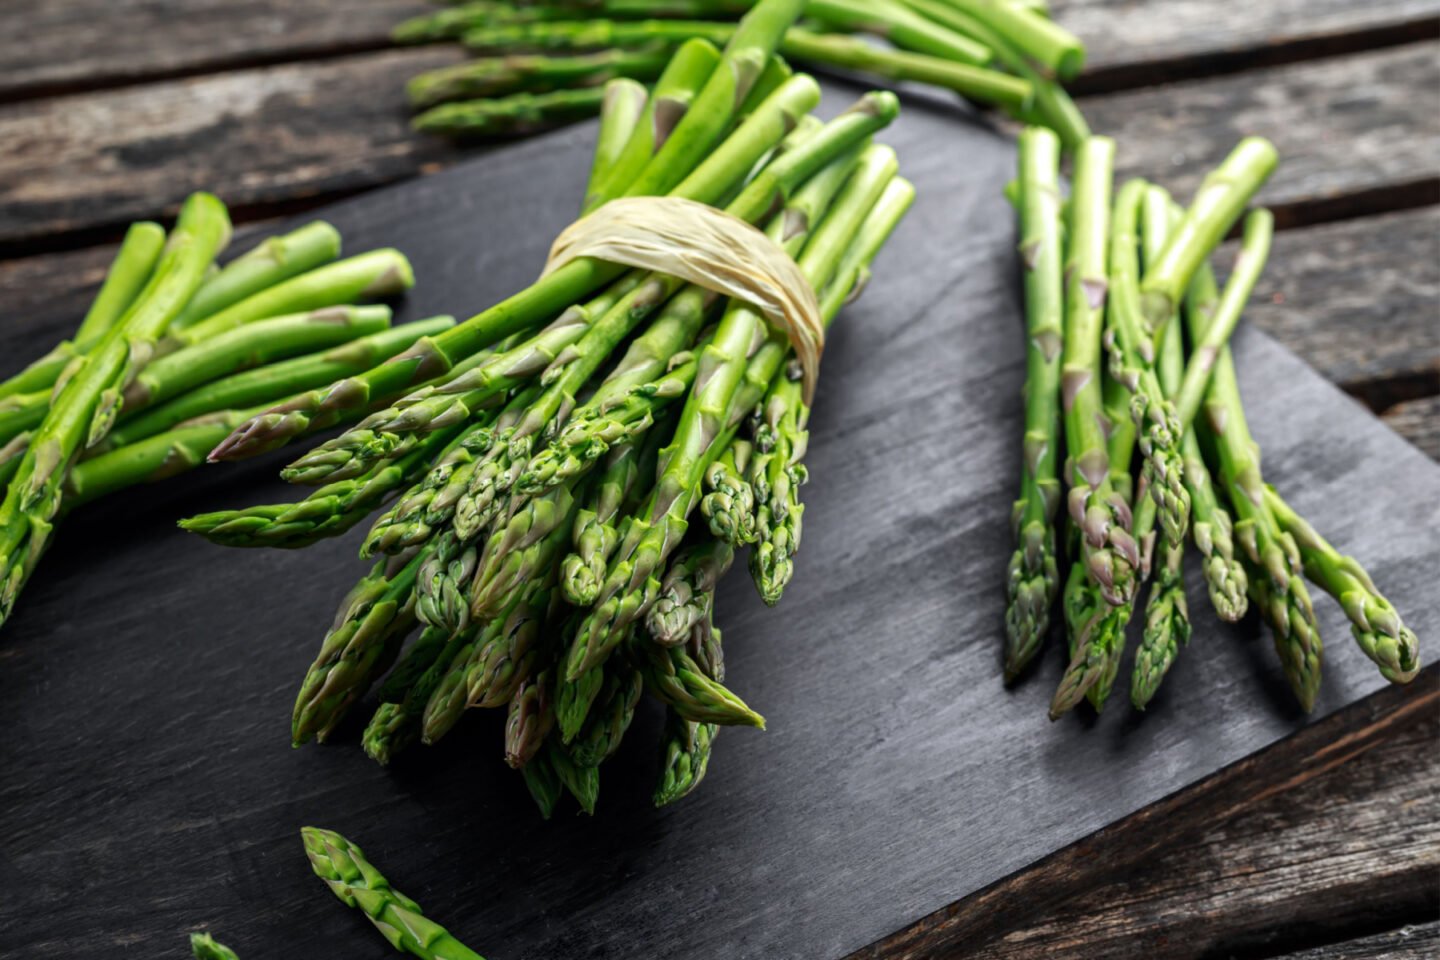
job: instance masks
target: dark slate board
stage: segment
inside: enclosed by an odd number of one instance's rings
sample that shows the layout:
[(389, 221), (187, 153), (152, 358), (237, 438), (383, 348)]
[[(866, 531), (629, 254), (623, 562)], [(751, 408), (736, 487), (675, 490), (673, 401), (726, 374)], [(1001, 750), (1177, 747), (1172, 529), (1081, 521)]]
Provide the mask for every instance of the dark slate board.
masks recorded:
[[(0, 640), (1, 955), (30, 958), (180, 957), (184, 932), (208, 926), (247, 958), (384, 956), (376, 935), (311, 877), (296, 834), (302, 823), (329, 826), (356, 838), (399, 886), (493, 960), (584, 958), (836, 957), (858, 948), (1270, 743), (1302, 725), (1259, 627), (1221, 628), (1196, 590), (1197, 635), (1147, 715), (1131, 713), (1122, 694), (1099, 720), (1083, 712), (1052, 726), (1044, 711), (1063, 659), (1053, 642), (1037, 675), (1008, 693), (997, 678), (1009, 505), (1017, 483), (1022, 357), (1012, 214), (999, 193), (1014, 163), (1011, 144), (951, 107), (913, 105), (888, 135), (922, 198), (877, 266), (875, 283), (834, 329), (814, 420), (804, 553), (797, 578), (778, 610), (763, 609), (739, 570), (727, 580), (720, 603), (732, 685), (769, 718), (770, 732), (725, 731), (701, 791), (669, 810), (649, 806), (657, 712), (645, 710), (606, 775), (598, 816), (539, 820), (520, 780), (500, 760), (500, 714), (473, 716), (443, 744), (382, 770), (362, 756), (352, 730), (332, 747), (290, 750), (286, 730), (294, 688), (344, 590), (364, 569), (352, 559), (359, 534), (300, 553), (228, 552), (178, 534), (171, 521), (203, 508), (277, 499), (276, 459), (215, 469), (98, 504), (70, 522)], [(1240, 371), (1270, 476), (1339, 544), (1361, 556), (1422, 637), (1440, 632), (1433, 585), (1440, 562), (1440, 470), (1271, 341), (1248, 330), (1237, 338)], [(404, 315), (473, 311), (526, 282), (578, 202), (593, 131), (580, 127), (492, 154), (466, 166), (327, 209), (353, 251), (391, 243), (414, 257), (421, 282)], [(1383, 682), (1351, 643), (1337, 607), (1321, 603), (1329, 655), (1318, 717), (1373, 691)], [(36, 351), (61, 331), (34, 331)]]

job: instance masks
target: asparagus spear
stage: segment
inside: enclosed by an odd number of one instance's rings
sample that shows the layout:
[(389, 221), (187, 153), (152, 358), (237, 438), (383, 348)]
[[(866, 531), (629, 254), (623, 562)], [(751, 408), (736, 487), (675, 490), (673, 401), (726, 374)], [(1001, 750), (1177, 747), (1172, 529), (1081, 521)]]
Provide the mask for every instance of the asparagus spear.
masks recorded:
[(702, 488), (708, 491), (700, 501), (701, 514), (707, 519), (712, 535), (733, 547), (755, 542), (756, 536), (756, 492), (747, 476), (752, 448), (749, 443), (738, 440), (733, 443), (705, 469)]
[[(325, 308), (318, 319), (312, 314), (297, 316), (311, 319), (287, 322), (333, 328), (355, 334), (368, 327), (379, 328), (379, 332), (357, 338), (329, 349), (222, 377), (128, 416), (123, 415), (103, 445), (108, 449), (128, 444), (217, 410), (252, 408), (293, 394), (351, 372), (364, 370), (404, 349), (423, 336), (434, 334), (455, 325), (452, 317), (440, 316), (383, 330), (389, 309), (377, 306), (356, 308)], [(154, 371), (171, 367), (165, 361), (208, 348), (210, 341), (156, 361), (141, 376), (155, 383)], [(161, 380), (157, 393), (168, 397), (176, 392), (171, 383)], [(272, 321), (262, 321), (241, 330), (265, 329)], [(331, 321), (343, 315), (346, 319), (342, 324)], [(193, 368), (186, 367), (183, 376), (188, 377)]]
[(1066, 81), (1073, 80), (1083, 69), (1085, 57), (1084, 47), (1075, 36), (1045, 17), (1012, 0), (943, 0), (948, 4), (982, 22), (1020, 49), (1044, 72)]
[(623, 536), (619, 522), (641, 504), (641, 498), (649, 492), (648, 478), (653, 476), (663, 429), (658, 428), (640, 441), (621, 444), (612, 449), (588, 499), (576, 513), (572, 529), (573, 552), (565, 557), (559, 570), (562, 595), (575, 606), (589, 606), (598, 595), (610, 558)]
[(236, 953), (225, 946), (215, 941), (209, 933), (191, 933), (190, 938), (190, 944), (193, 956), (198, 960), (238, 960)]
[(413, 269), (402, 253), (392, 249), (380, 249), (322, 266), (263, 289), (182, 329), (173, 329), (157, 349), (162, 354), (192, 345), (257, 320), (391, 296), (409, 289), (414, 283)]
[(719, 538), (707, 538), (676, 554), (662, 580), (658, 598), (647, 614), (646, 625), (650, 636), (660, 645), (673, 646), (686, 642), (697, 624), (709, 622), (712, 617), (715, 587), (733, 563), (735, 549), (729, 542)]
[(1403, 622), (1394, 607), (1378, 590), (1367, 572), (1353, 557), (1342, 555), (1333, 547), (1268, 484), (1264, 493), (1264, 503), (1283, 531), (1293, 539), (1301, 557), (1306, 577), (1338, 601), (1351, 622), (1352, 634), (1360, 647), (1391, 683), (1408, 683), (1418, 673), (1420, 662), (1418, 637)]
[[(623, 74), (604, 83), (605, 95), (602, 102), (600, 124), (586, 191), (587, 198), (607, 177), (636, 130), (648, 102), (649, 94), (645, 86)], [(663, 53), (650, 53), (656, 62), (653, 76), (658, 75), (668, 59)]]
[(157, 223), (137, 222), (130, 226), (98, 292), (80, 326), (71, 340), (61, 342), (47, 354), (0, 384), (0, 401), (13, 396), (49, 390), (71, 362), (94, 346), (125, 313), (147, 283), (164, 248), (165, 232)]
[(521, 135), (596, 115), (604, 101), (604, 90), (597, 87), (584, 87), (571, 90), (556, 90), (537, 93), (519, 92), (500, 97), (443, 103), (422, 112), (412, 120), (412, 128), (421, 132), (473, 138)]
[[(551, 57), (542, 55), (518, 54), (481, 58), (419, 74), (407, 83), (407, 94), (413, 108), (426, 109), (442, 103), (510, 95), (523, 92), (540, 93), (561, 89), (606, 86), (620, 77), (635, 81), (651, 81), (659, 75), (671, 58), (671, 51), (663, 47), (641, 50), (615, 49), (573, 56)], [(644, 100), (638, 100), (638, 106), (643, 109)]]
[(923, 18), (901, 4), (885, 0), (809, 0), (805, 11), (807, 16), (846, 33), (863, 31), (875, 33), (900, 48), (971, 66), (984, 66), (992, 60), (993, 52), (983, 44)]
[[(473, 679), (475, 700), (486, 701), (485, 683), (495, 683), (497, 687), (495, 705), (505, 702), (505, 690), (511, 694), (530, 677), (538, 655), (539, 637), (548, 599), (548, 588), (540, 583), (523, 597), (516, 597), (502, 614), (487, 623), (455, 652), (424, 708), (420, 724), (422, 743), (434, 744), (457, 724), (470, 699)], [(495, 669), (494, 674), (484, 674), (488, 666)]]
[(664, 735), (661, 742), (661, 773), (653, 798), (656, 807), (668, 805), (686, 796), (697, 787), (705, 775), (718, 726), (710, 723), (697, 723), (687, 720), (672, 708), (667, 708)]
[(171, 326), (173, 330), (182, 330), (259, 292), (335, 260), (341, 252), (341, 236), (334, 227), (323, 221), (314, 221), (286, 234), (266, 239), (230, 262), (213, 277), (205, 281)]
[(644, 685), (640, 672), (627, 665), (618, 665), (613, 669), (607, 669), (604, 686), (599, 694), (582, 730), (568, 746), (567, 754), (580, 767), (597, 767), (615, 752), (631, 722)]
[[(473, 623), (457, 633), (442, 627), (427, 627), (399, 662), (381, 690), (381, 702), (362, 735), (362, 746), (368, 756), (382, 765), (387, 765), (395, 754), (419, 739), (426, 708), (456, 659), (472, 649), (481, 627)], [(486, 629), (498, 629), (498, 625), (489, 624)], [(413, 682), (404, 682), (413, 675)]]
[(1174, 231), (1141, 285), (1143, 315), (1157, 330), (1176, 312), (1191, 281), (1203, 262), (1228, 233), (1250, 200), (1272, 173), (1278, 161), (1278, 155), (1272, 144), (1262, 138), (1248, 137), (1240, 142), (1222, 164), (1206, 177), (1181, 222)]
[(392, 888), (387, 880), (368, 861), (361, 850), (338, 833), (313, 827), (306, 827), (300, 832), (313, 870), (347, 906), (359, 908), (396, 950), (426, 960), (485, 960), (461, 943), (442, 927), (423, 915), (418, 904)]
[(1049, 631), (1050, 613), (1059, 592), (1054, 525), (1060, 494), (1057, 465), (1060, 448), (1059, 390), (1064, 304), (1062, 265), (1064, 257), (1059, 186), (1059, 139), (1044, 128), (1028, 127), (1019, 138), (1021, 246), (1027, 321), (1027, 372), (1024, 390), (1025, 416), (1021, 494), (1011, 512), (1017, 547), (1009, 562), (1006, 621), (1005, 681), (1013, 681), (1035, 656)]
[(10, 616), (15, 600), (46, 548), (53, 530), (52, 522), (62, 503), (64, 479), (81, 448), (102, 439), (110, 424), (106, 408), (117, 402), (119, 393), (184, 303), (192, 296), (210, 262), (229, 237), (229, 222), (223, 205), (210, 194), (194, 194), (183, 204), (179, 219), (151, 279), (130, 308), (87, 357), (85, 363), (60, 392), (43, 423), (34, 432), (0, 509), (0, 624)]
[(710, 678), (683, 647), (667, 647), (655, 644), (637, 635), (629, 643), (631, 659), (643, 675), (646, 688), (685, 719), (695, 722), (750, 726), (764, 730), (765, 720), (718, 681)]

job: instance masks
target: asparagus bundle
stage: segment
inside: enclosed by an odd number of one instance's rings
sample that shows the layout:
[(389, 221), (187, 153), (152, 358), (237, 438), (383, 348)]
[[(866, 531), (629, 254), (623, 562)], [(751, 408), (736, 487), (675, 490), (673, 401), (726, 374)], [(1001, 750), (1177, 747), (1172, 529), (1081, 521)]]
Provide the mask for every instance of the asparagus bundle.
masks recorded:
[(136, 223), (127, 233), (91, 307), (75, 335), (0, 385), (0, 481), (4, 486), (0, 517), (0, 623), (8, 617), (18, 594), (49, 544), (57, 518), (82, 504), (125, 487), (168, 477), (199, 465), (210, 448), (248, 416), (294, 394), (364, 370), (455, 323), (446, 317), (391, 328), (391, 310), (383, 305), (353, 306), (355, 301), (399, 294), (414, 282), (409, 264), (396, 250), (380, 250), (339, 261), (340, 236), (332, 226), (319, 221), (265, 241), (218, 269), (214, 262), (230, 231), (225, 209), (214, 197), (200, 193), (188, 200), (170, 237), (155, 223)]
[[(1018, 187), (1029, 343), (1021, 495), (1013, 512), (1017, 547), (1010, 564), (1005, 661), (1006, 680), (1017, 677), (1042, 646), (1055, 598), (1059, 592), (1071, 658), (1050, 707), (1052, 720), (1085, 699), (1101, 710), (1118, 674), (1139, 588), (1154, 573), (1130, 687), (1132, 704), (1144, 709), (1192, 632), (1184, 590), (1183, 561), (1189, 537), (1197, 548), (1212, 605), (1222, 620), (1237, 621), (1253, 601), (1272, 628), (1281, 665), (1302, 708), (1311, 710), (1319, 687), (1321, 645), (1305, 577), (1337, 598), (1350, 618), (1357, 642), (1391, 682), (1406, 683), (1418, 669), (1418, 641), (1354, 559), (1342, 556), (1263, 482), (1257, 448), (1247, 426), (1228, 343), (1267, 259), (1274, 220), (1262, 209), (1246, 215), (1239, 257), (1221, 294), (1207, 261), (1277, 163), (1273, 146), (1257, 138), (1244, 139), (1202, 185), (1189, 208), (1181, 211), (1161, 189), (1133, 179), (1111, 193), (1114, 143), (1094, 137), (1080, 145), (1065, 224), (1058, 196), (1058, 141), (1050, 131), (1031, 127), (1022, 134)], [(1063, 411), (1069, 570), (1062, 588), (1055, 556), (1055, 508), (1062, 491), (1053, 469), (1061, 437), (1057, 407)]]
[[(662, 70), (682, 43), (698, 38), (723, 46), (734, 35), (737, 19), (754, 5), (750, 0), (554, 0), (524, 5), (484, 1), (459, 4), (400, 23), (392, 35), (401, 44), (459, 41), (478, 56), (471, 61), (418, 75), (407, 86), (417, 130), (465, 137), (519, 134), (601, 112), (607, 83), (620, 78), (660, 87)], [(900, 82), (917, 82), (951, 90), (974, 102), (1056, 131), (1068, 149), (1077, 146), (1089, 133), (1085, 120), (1063, 88), (1083, 67), (1084, 50), (1075, 38), (1047, 18), (1042, 8), (997, 0), (807, 0), (802, 25), (792, 26), (778, 43), (778, 53), (797, 63)]]
[[(375, 565), (344, 601), (300, 692), (291, 726), (294, 743), (326, 739), (372, 686), (381, 700), (361, 740), (368, 755), (383, 763), (416, 741), (431, 744), (450, 731), (468, 707), (507, 709), (504, 758), (520, 771), (546, 817), (567, 792), (590, 812), (598, 797), (600, 764), (617, 749), (646, 689), (669, 710), (656, 803), (674, 802), (701, 781), (717, 725), (764, 726), (763, 718), (726, 687), (713, 595), (738, 546), (752, 544), (751, 573), (764, 599), (776, 603), (792, 575), (799, 541), (807, 396), (792, 346), (753, 306), (667, 275), (581, 258), (549, 272), (531, 287), (388, 363), (254, 418), (218, 446), (212, 457), (230, 459), (290, 438), (297, 420), (314, 427), (389, 396), (389, 405), (302, 456), (282, 475), (317, 489), (301, 501), (195, 517), (182, 525), (224, 545), (301, 546), (347, 529), (389, 501), (361, 546)], [(714, 204), (763, 228), (772, 244), (795, 261), (825, 324), (863, 284), (871, 263), (914, 194), (890, 149), (869, 141), (898, 111), (893, 95), (872, 92), (828, 124), (807, 116), (819, 97), (814, 80), (776, 67), (772, 52), (803, 5), (797, 0), (767, 0), (748, 15), (723, 53), (695, 40), (666, 67), (664, 110), (654, 100), (642, 110), (621, 91), (601, 126), (586, 204), (598, 209), (610, 198), (661, 192)]]

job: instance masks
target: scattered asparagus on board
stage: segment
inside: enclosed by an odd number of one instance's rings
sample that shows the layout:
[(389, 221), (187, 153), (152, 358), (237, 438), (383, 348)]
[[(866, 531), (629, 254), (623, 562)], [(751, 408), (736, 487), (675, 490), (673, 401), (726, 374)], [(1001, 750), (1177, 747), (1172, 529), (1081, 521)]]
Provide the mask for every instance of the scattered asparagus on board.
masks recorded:
[(414, 283), (410, 265), (397, 250), (379, 250), (340, 260), (340, 235), (331, 225), (317, 221), (264, 241), (219, 268), (215, 262), (230, 234), (224, 205), (206, 193), (188, 199), (170, 236), (156, 223), (139, 222), (128, 230), (88, 312), (74, 335), (0, 385), (0, 624), (10, 616), (19, 593), (49, 546), (58, 519), (87, 502), (130, 486), (162, 479), (201, 465), (210, 449), (246, 418), (296, 394), (359, 372), (455, 325), (445, 316), (392, 327), (390, 308), (381, 304), (354, 304), (401, 293)]
[[(1131, 704), (1144, 710), (1193, 632), (1183, 578), (1187, 540), (1194, 541), (1211, 604), (1221, 620), (1236, 622), (1253, 603), (1271, 629), (1280, 665), (1302, 709), (1311, 710), (1319, 692), (1322, 644), (1305, 579), (1336, 598), (1350, 619), (1357, 644), (1391, 682), (1407, 683), (1419, 669), (1418, 640), (1354, 558), (1342, 556), (1262, 478), (1259, 449), (1250, 433), (1228, 344), (1265, 264), (1274, 227), (1268, 210), (1244, 211), (1277, 164), (1275, 148), (1261, 138), (1246, 138), (1204, 182), (1183, 212), (1162, 189), (1135, 179), (1113, 189), (1114, 142), (1094, 136), (1077, 145), (1069, 202), (1062, 206), (1058, 187), (1060, 140), (1051, 130), (1031, 126), (1021, 134), (1015, 201), (1019, 212), (1028, 342), (1021, 492), (1013, 510), (1016, 547), (1009, 568), (1004, 659), (1007, 682), (1016, 679), (1042, 648), (1058, 593), (1070, 660), (1049, 707), (1052, 720), (1086, 699), (1101, 710), (1118, 675), (1140, 587), (1152, 576), (1131, 682)], [(1222, 293), (1208, 264), (1217, 247), (1243, 216), (1240, 251)], [(1056, 540), (1064, 541), (1071, 569), (1061, 581)], [(1056, 530), (1056, 504), (1065, 503), (1066, 531)], [(1054, 469), (1063, 436), (1064, 469)]]
[[(385, 402), (348, 430), (297, 458), (282, 475), (314, 492), (294, 502), (205, 514), (181, 525), (222, 545), (300, 547), (342, 532), (377, 512), (361, 550), (374, 564), (345, 599), (301, 686), (292, 721), (292, 741), (327, 740), (372, 688), (380, 701), (361, 739), (367, 754), (384, 764), (406, 747), (443, 738), (469, 707), (507, 710), (503, 757), (520, 771), (546, 817), (567, 793), (588, 813), (598, 801), (600, 767), (620, 743), (646, 690), (668, 710), (655, 802), (673, 803), (701, 782), (718, 725), (764, 726), (763, 718), (726, 686), (713, 592), (741, 548), (751, 547), (749, 571), (766, 603), (777, 603), (794, 573), (800, 536), (809, 400), (800, 353), (756, 308), (672, 276), (581, 257), (551, 271), (532, 286), (374, 369), (342, 379), (248, 420), (216, 447), (211, 459), (238, 459)], [(681, 45), (646, 102), (626, 80), (611, 81), (586, 194), (590, 212), (615, 198), (666, 194), (717, 206), (757, 227), (791, 259), (826, 325), (864, 284), (872, 262), (914, 196), (891, 149), (870, 141), (899, 109), (893, 94), (871, 92), (827, 124), (809, 115), (820, 96), (814, 79), (785, 69), (773, 52), (804, 5), (800, 0), (765, 0), (743, 19), (722, 51), (700, 38)]]
[[(418, 130), (457, 137), (513, 136), (600, 113), (608, 82), (621, 78), (659, 88), (662, 71), (681, 44), (699, 38), (721, 47), (736, 33), (736, 20), (756, 5), (750, 0), (564, 0), (519, 4), (483, 1), (455, 5), (402, 22), (392, 33), (397, 43), (459, 42), (476, 55), (471, 61), (421, 74), (410, 81), (408, 91)], [(952, 91), (972, 102), (1056, 131), (1066, 149), (1074, 149), (1089, 135), (1088, 125), (1062, 85), (1080, 73), (1085, 54), (1078, 40), (1047, 17), (1043, 7), (990, 0), (808, 0), (799, 25), (791, 25), (776, 45), (776, 52), (796, 64), (894, 83), (920, 83)]]

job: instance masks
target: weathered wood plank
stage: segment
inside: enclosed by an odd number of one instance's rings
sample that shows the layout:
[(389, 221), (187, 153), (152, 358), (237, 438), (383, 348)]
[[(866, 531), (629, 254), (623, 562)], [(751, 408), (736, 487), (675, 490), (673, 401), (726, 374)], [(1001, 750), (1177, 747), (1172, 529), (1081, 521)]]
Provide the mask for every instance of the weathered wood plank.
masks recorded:
[(274, 0), (235, 3), (230, 0), (185, 0), (181, 3), (157, 3), (152, 0), (49, 0), (26, 5), (25, 13), (9, 21), (20, 28), (0, 32), (0, 99), (13, 99), (81, 89), (93, 89), (156, 78), (386, 47), (390, 28), (401, 19), (428, 9), (420, 0)]
[(1440, 197), (1440, 112), (1416, 92), (1440, 88), (1440, 46), (1424, 43), (1389, 50), (1112, 95), (1084, 98), (1080, 101), (1094, 129), (1118, 139), (1120, 175), (1153, 178), (1187, 200), (1204, 176), (1244, 135), (1258, 135), (1271, 139), (1281, 152), (1281, 165), (1258, 199), (1274, 208), (1281, 227), (1434, 202)]
[(1434, 459), (1440, 460), (1440, 395), (1404, 402), (1383, 413), (1383, 418), (1389, 426)]
[(340, 195), (418, 174), (429, 164), (450, 160), (458, 153), (445, 143), (410, 132), (402, 84), (414, 73), (457, 60), (459, 52), (431, 47), (252, 70), (105, 92), (24, 102), (0, 108), (0, 251), (21, 253), (37, 239), (66, 232), (99, 237), (132, 220), (172, 212), (187, 193), (201, 188), (217, 192), (239, 216), (270, 212), (296, 202)]
[(1440, 867), (1440, 750), (1440, 671), (1431, 666), (1409, 688), (1389, 688), (1017, 874), (855, 954), (850, 960), (913, 960), (956, 957), (976, 958), (1091, 957), (1130, 959), (1273, 955), (1275, 948), (1344, 939), (1345, 925), (1381, 928), (1432, 919), (1440, 905), (1435, 876)]
[(1370, 936), (1286, 954), (1283, 960), (1431, 960), (1440, 954), (1440, 921), (1403, 927)]
[[(1420, 210), (1338, 222), (1277, 234), (1269, 261), (1245, 317), (1288, 346), (1328, 378), (1379, 411), (1403, 400), (1440, 393), (1440, 328), (1436, 307), (1440, 297), (1440, 206)], [(1238, 245), (1231, 243), (1220, 259), (1226, 268)]]
[[(387, 44), (389, 29), (401, 19), (427, 8), (418, 0), (266, 0), (241, 4), (219, 0), (187, 0), (163, 4), (139, 0), (52, 0), (26, 9), (22, 28), (0, 35), (0, 99), (12, 99), (380, 48)], [(1245, 17), (1235, 16), (1218, 0), (1147, 0), (1055, 0), (1052, 14), (1087, 42), (1089, 66), (1077, 88), (1091, 91), (1150, 85), (1157, 81), (1343, 52), (1433, 34), (1440, 7), (1438, 0), (1273, 0), (1247, 8)]]
[(1244, 5), (1243, 14), (1233, 4), (1208, 0), (1052, 0), (1053, 17), (1082, 38), (1087, 48), (1087, 68), (1076, 87), (1080, 90), (1116, 90), (1209, 73), (1245, 69), (1359, 50), (1408, 39), (1435, 37), (1440, 4), (1437, 0), (1274, 0)]
[[(426, 48), (259, 69), (113, 91), (0, 106), (0, 257), (112, 235), (127, 221), (173, 209), (190, 189), (213, 189), (244, 214), (269, 211), (284, 203), (351, 192), (410, 176), (460, 155), (456, 148), (408, 132), (401, 85), (409, 75), (460, 56), (447, 48)], [(1096, 127), (1119, 137), (1124, 171), (1157, 178), (1185, 195), (1241, 135), (1252, 132), (1274, 137), (1286, 159), (1264, 195), (1286, 225), (1380, 201), (1412, 206), (1436, 192), (1434, 171), (1440, 163), (1440, 114), (1414, 92), (1440, 85), (1435, 46), (1427, 44), (1313, 64), (1084, 100)]]

